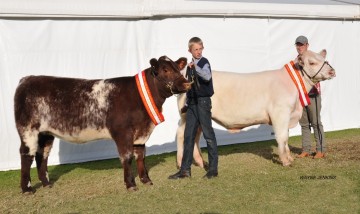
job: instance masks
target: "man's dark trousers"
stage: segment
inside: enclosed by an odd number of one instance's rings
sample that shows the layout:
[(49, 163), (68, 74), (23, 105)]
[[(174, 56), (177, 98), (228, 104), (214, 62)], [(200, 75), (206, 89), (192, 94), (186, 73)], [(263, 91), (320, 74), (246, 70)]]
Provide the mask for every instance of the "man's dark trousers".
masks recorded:
[(196, 99), (190, 98), (188, 102), (188, 108), (186, 118), (186, 124), (184, 136), (184, 149), (182, 162), (181, 167), (181, 171), (190, 171), (191, 166), (193, 159), (194, 142), (199, 125), (202, 129), (204, 138), (207, 143), (208, 154), (209, 160), (209, 172), (218, 172), (218, 158), (217, 143), (214, 131), (212, 127), (211, 114), (211, 110), (212, 106), (210, 97), (199, 97)]

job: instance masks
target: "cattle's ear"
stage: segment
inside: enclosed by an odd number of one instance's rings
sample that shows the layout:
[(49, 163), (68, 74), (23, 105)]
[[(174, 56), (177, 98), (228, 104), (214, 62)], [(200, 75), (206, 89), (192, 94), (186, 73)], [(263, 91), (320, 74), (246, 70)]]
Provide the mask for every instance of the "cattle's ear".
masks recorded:
[(150, 65), (154, 67), (158, 67), (158, 60), (156, 58), (152, 58), (150, 61)]
[(300, 66), (304, 67), (304, 64), (303, 55), (299, 55), (297, 58), (297, 62)]
[(183, 57), (179, 58), (176, 62), (177, 66), (178, 64), (179, 70), (183, 70), (187, 64), (187, 58)]
[(319, 53), (322, 57), (326, 58), (327, 53), (326, 49), (324, 49), (319, 52)]
[(157, 75), (158, 74), (158, 70), (157, 72), (159, 66), (158, 61), (157, 59), (153, 58), (150, 60), (151, 70), (154, 75)]

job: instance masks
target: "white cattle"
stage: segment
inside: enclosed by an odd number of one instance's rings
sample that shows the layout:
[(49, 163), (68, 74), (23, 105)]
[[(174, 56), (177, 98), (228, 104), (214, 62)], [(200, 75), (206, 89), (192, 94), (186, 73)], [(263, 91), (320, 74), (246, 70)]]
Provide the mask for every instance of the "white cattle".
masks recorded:
[[(285, 67), (275, 70), (244, 74), (236, 73), (212, 71), (215, 94), (212, 97), (212, 119), (227, 129), (231, 132), (237, 132), (246, 127), (257, 124), (268, 124), (273, 126), (278, 147), (280, 160), (284, 166), (290, 165), (293, 160), (288, 145), (288, 129), (296, 126), (302, 114), (302, 106), (299, 99), (299, 93), (295, 85)], [(326, 50), (322, 50), (319, 54), (308, 51), (294, 61), (303, 67), (301, 72), (303, 81), (308, 93), (315, 83), (335, 77), (335, 71), (325, 60)], [(177, 165), (181, 167), (181, 161), (183, 154), (184, 131), (186, 120), (186, 114), (180, 114), (181, 117), (177, 131)], [(199, 140), (201, 133), (201, 129), (198, 130), (194, 151), (194, 159), (197, 165), (204, 168), (204, 163), (199, 146)], [(185, 94), (178, 96), (178, 106), (179, 110), (184, 106), (185, 100)]]

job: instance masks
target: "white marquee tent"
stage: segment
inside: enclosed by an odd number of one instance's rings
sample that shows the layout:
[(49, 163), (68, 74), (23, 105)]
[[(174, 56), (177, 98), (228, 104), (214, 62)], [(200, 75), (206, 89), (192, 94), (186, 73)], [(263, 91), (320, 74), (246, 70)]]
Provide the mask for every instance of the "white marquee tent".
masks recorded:
[[(52, 75), (85, 78), (105, 78), (134, 75), (139, 71), (148, 67), (150, 59), (166, 55), (173, 59), (183, 56), (190, 57), (186, 47), (188, 39), (194, 36), (200, 36), (205, 44), (204, 56), (209, 59), (214, 70), (244, 73), (279, 68), (296, 56), (294, 41), (298, 35), (305, 35), (309, 38), (310, 49), (318, 51), (324, 48), (328, 50), (328, 60), (337, 71), (337, 78), (322, 83), (323, 102), (322, 117), (325, 131), (329, 131), (360, 127), (360, 58), (358, 52), (360, 48), (360, 0), (295, 0), (291, 1), (277, 0), (256, 0), (252, 1), (238, 0), (219, 1), (215, 0), (128, 0), (124, 1), (110, 0), (101, 1), (91, 0), (64, 0), (60, 1), (42, 0), (0, 0), (0, 147), (0, 170), (18, 169), (20, 165), (20, 157), (18, 151), (20, 143), (15, 127), (13, 111), (13, 98), (15, 89), (21, 77), (28, 75)], [(98, 141), (83, 145), (69, 144), (56, 140), (48, 164), (69, 163), (117, 157), (115, 145), (110, 141)], [(148, 155), (176, 150), (175, 135), (179, 117), (177, 113), (176, 98), (172, 97), (165, 102), (164, 110), (165, 122), (157, 126), (147, 144)], [(251, 127), (237, 134), (228, 134), (220, 125), (214, 124), (219, 144), (227, 144), (258, 141), (273, 138), (271, 127), (263, 125)], [(300, 135), (300, 126), (290, 130), (290, 135)]]

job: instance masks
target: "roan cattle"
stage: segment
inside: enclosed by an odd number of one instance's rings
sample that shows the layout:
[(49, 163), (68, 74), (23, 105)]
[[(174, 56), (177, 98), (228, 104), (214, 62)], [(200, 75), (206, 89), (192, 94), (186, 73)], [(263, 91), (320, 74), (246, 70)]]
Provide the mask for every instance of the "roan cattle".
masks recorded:
[[(302, 114), (302, 105), (299, 99), (299, 92), (284, 65), (281, 69), (254, 73), (244, 74), (225, 72), (219, 72), (213, 71), (213, 82), (215, 94), (212, 97), (212, 119), (224, 127), (230, 132), (237, 132), (246, 127), (258, 124), (267, 124), (272, 125), (278, 145), (278, 149), (280, 160), (284, 166), (290, 165), (293, 160), (288, 145), (288, 129), (296, 126)], [(315, 83), (335, 77), (335, 71), (325, 60), (326, 50), (322, 50), (319, 54), (309, 51), (298, 57), (295, 61), (303, 68), (300, 72), (299, 79), (302, 78), (307, 93)], [(183, 154), (184, 131), (186, 120), (186, 114), (180, 112), (181, 117), (177, 131), (177, 166), (180, 167)], [(199, 146), (199, 141), (201, 133), (200, 127), (195, 140), (194, 155), (194, 162), (201, 167), (206, 168), (206, 164), (203, 160)], [(178, 97), (178, 105), (179, 111), (184, 106), (185, 100), (185, 95), (183, 94)]]
[(129, 191), (137, 190), (134, 176), (131, 169), (131, 162), (135, 156), (138, 173), (142, 183), (152, 185), (145, 166), (145, 144), (156, 125), (163, 121), (162, 106), (166, 99), (174, 94), (186, 92), (192, 85), (181, 75), (180, 70), (184, 68), (187, 62), (186, 58), (180, 58), (175, 62), (163, 55), (158, 60), (154, 58), (150, 60), (151, 67), (134, 76), (105, 79), (91, 80), (44, 76), (28, 76), (21, 79), (15, 93), (14, 102), (16, 127), (21, 141), (20, 151), (21, 161), (21, 188), (23, 193), (34, 193), (31, 185), (30, 168), (35, 157), (38, 175), (43, 186), (51, 186), (48, 175), (47, 164), (49, 154), (55, 137), (74, 143), (81, 143), (101, 139), (111, 139), (115, 141), (124, 172), (124, 180), (126, 187)]

